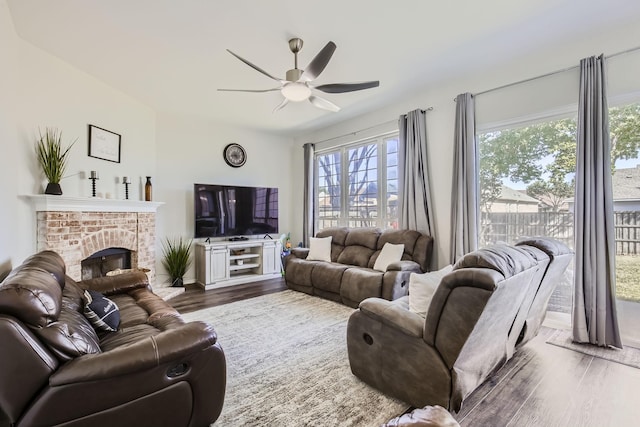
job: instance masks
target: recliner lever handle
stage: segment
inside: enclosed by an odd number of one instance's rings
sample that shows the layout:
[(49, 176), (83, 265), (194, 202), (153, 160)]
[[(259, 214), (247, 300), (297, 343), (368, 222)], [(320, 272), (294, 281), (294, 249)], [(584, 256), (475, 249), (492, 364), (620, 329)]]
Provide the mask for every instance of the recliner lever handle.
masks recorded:
[(183, 362), (176, 365), (168, 369), (167, 374), (168, 378), (175, 378), (185, 374), (188, 370), (189, 367), (187, 363)]

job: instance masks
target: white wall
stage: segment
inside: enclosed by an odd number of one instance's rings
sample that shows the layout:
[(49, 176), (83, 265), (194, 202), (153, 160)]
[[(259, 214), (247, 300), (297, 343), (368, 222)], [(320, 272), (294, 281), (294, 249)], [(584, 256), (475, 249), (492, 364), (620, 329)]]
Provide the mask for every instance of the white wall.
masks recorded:
[[(39, 128), (56, 127), (62, 131), (64, 142), (77, 141), (71, 150), (66, 177), (60, 183), (66, 196), (89, 196), (91, 192), (90, 180), (86, 179), (85, 172), (95, 169), (100, 173), (97, 190), (103, 193), (110, 192), (113, 197), (123, 198), (124, 189), (115, 179), (124, 175), (139, 177), (156, 174), (155, 125), (155, 114), (153, 110), (51, 55), (25, 42), (16, 35), (5, 0), (0, 0), (0, 86), (2, 90), (0, 100), (0, 137), (2, 141), (2, 165), (0, 174), (0, 187), (3, 200), (0, 209), (0, 273), (2, 269), (2, 263), (16, 265), (36, 250), (35, 214), (27, 201), (21, 196), (42, 193), (46, 182), (35, 161), (34, 146)], [(88, 127), (90, 123), (122, 134), (122, 163), (116, 163), (88, 157)], [(133, 197), (140, 198), (139, 186), (134, 186), (131, 191)]]
[[(290, 231), (294, 218), (302, 215), (301, 204), (294, 201), (292, 191), (292, 143), (291, 139), (235, 127), (194, 117), (164, 114), (158, 114), (157, 129), (157, 164), (158, 176), (153, 180), (154, 200), (166, 203), (158, 210), (157, 236), (159, 240), (169, 237), (194, 237), (194, 214), (193, 183), (278, 187), (279, 191), (279, 229), (281, 234)], [(222, 153), (225, 146), (231, 142), (243, 145), (247, 154), (246, 164), (239, 168), (232, 168), (225, 163)], [(193, 266), (184, 279), (187, 283), (195, 280)], [(162, 267), (158, 265), (159, 284), (167, 278)]]
[[(292, 140), (210, 122), (201, 119), (163, 114), (157, 120), (156, 112), (147, 106), (26, 42), (16, 35), (6, 1), (0, 0), (0, 83), (0, 138), (3, 156), (0, 171), (0, 188), (3, 199), (0, 208), (0, 276), (36, 250), (35, 214), (24, 195), (42, 194), (46, 183), (35, 160), (34, 145), (40, 128), (55, 127), (63, 131), (63, 139), (67, 144), (78, 138), (71, 150), (67, 173), (61, 184), (65, 196), (87, 197), (91, 195), (91, 183), (87, 178), (89, 171), (98, 170), (97, 192), (119, 199), (124, 199), (123, 176), (131, 176), (130, 199), (144, 198), (144, 176), (152, 176), (154, 200), (166, 203), (158, 210), (157, 237), (157, 274), (162, 281), (164, 272), (161, 266), (161, 239), (168, 236), (193, 236), (193, 183), (210, 183), (274, 186), (279, 188), (280, 232), (288, 232), (294, 215), (302, 215), (293, 211), (292, 184)], [(88, 156), (88, 127), (89, 123), (122, 135), (121, 163), (115, 163)], [(238, 170), (228, 167), (222, 157), (222, 147), (231, 142), (241, 143), (249, 153), (246, 165)], [(186, 281), (194, 279), (191, 271)]]
[[(294, 174), (302, 175), (303, 156), (302, 143), (319, 141), (354, 132), (394, 120), (400, 115), (417, 108), (434, 107), (433, 111), (427, 112), (428, 155), (436, 226), (435, 245), (438, 267), (449, 262), (452, 170), (453, 158), (453, 133), (455, 118), (455, 104), (453, 100), (457, 94), (467, 92), (475, 93), (503, 85), (576, 65), (581, 58), (602, 53), (611, 54), (637, 46), (640, 35), (640, 26), (630, 26), (605, 34), (599, 34), (574, 40), (560, 41), (551, 49), (530, 54), (525, 57), (517, 57), (506, 63), (496, 64), (485, 72), (450, 81), (419, 90), (377, 111), (319, 131), (300, 135), (295, 139), (297, 147), (294, 156)], [(528, 103), (544, 95), (534, 90), (524, 96), (491, 108), (503, 108), (506, 112), (520, 103)], [(292, 241), (300, 241), (302, 230), (302, 215), (297, 215), (293, 227)], [(294, 193), (296, 200), (302, 197), (302, 182), (295, 181)], [(627, 70), (628, 76), (637, 76), (639, 71), (637, 66)], [(482, 94), (477, 98), (478, 108), (482, 107)], [(393, 125), (385, 124), (379, 129), (388, 128)], [(361, 138), (360, 133), (352, 138)], [(371, 134), (376, 129), (365, 132)], [(562, 79), (556, 79), (561, 85)]]
[(4, 0), (0, 0), (0, 65), (0, 108), (0, 144), (2, 155), (0, 163), (0, 195), (2, 199), (0, 203), (0, 280), (15, 263), (15, 249), (21, 237), (15, 225), (18, 221), (18, 215), (16, 204), (18, 189), (16, 183), (16, 177), (18, 161), (18, 145), (12, 142), (17, 139), (14, 123), (14, 116), (15, 106), (18, 101), (18, 92), (16, 87), (17, 65), (17, 48), (18, 42), (8, 8)]

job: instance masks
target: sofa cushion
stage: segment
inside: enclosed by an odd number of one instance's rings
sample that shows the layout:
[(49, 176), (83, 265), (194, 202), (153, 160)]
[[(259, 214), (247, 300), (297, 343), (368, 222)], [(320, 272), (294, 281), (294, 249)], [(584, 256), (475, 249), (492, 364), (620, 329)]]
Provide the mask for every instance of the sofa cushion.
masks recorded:
[(67, 276), (65, 282), (65, 286), (63, 290), (63, 294), (62, 298), (63, 302), (63, 308), (65, 307), (79, 312), (83, 312), (85, 303), (84, 296), (84, 291), (74, 280)]
[(500, 244), (489, 247), (483, 248), (467, 254), (458, 260), (452, 269), (456, 270), (466, 268), (485, 268), (492, 269), (500, 273), (506, 278), (508, 278), (522, 271), (532, 267), (536, 264), (536, 260), (529, 255), (527, 251), (521, 248), (504, 244)]
[(120, 315), (118, 307), (115, 303), (97, 291), (90, 290), (86, 290), (84, 294), (85, 296), (85, 301), (84, 314), (96, 331), (111, 332), (116, 331), (120, 323)]
[(336, 262), (340, 254), (343, 250), (345, 246), (346, 236), (347, 238), (349, 228), (345, 227), (332, 227), (321, 230), (315, 236), (321, 238), (330, 236), (332, 237), (331, 250), (331, 261)]
[(366, 247), (360, 246), (347, 246), (340, 255), (337, 260), (338, 263), (366, 268), (369, 266), (370, 260), (375, 251)]
[(61, 288), (64, 288), (66, 276), (66, 267), (63, 259), (58, 253), (49, 250), (45, 250), (32, 255), (25, 260), (19, 268), (30, 267), (35, 267), (40, 268), (48, 272), (54, 277)]
[(332, 238), (330, 235), (329, 237), (317, 238), (310, 238), (310, 245), (309, 252), (306, 259), (311, 261), (312, 260), (331, 262), (331, 246)]
[(382, 249), (377, 257), (372, 269), (383, 272), (387, 271), (388, 266), (393, 263), (401, 260), (404, 252), (404, 244), (396, 244), (386, 243)]
[(383, 274), (374, 270), (363, 268), (352, 267), (347, 269), (343, 275), (343, 286), (341, 286), (340, 293), (344, 303), (351, 306), (355, 306), (365, 299), (371, 297), (381, 297), (382, 291)]
[(434, 293), (435, 293), (443, 277), (452, 271), (452, 265), (448, 265), (441, 269), (436, 271), (421, 274), (411, 273), (409, 285), (409, 310), (425, 318)]
[(42, 269), (31, 266), (20, 266), (5, 279), (0, 286), (0, 312), (13, 316), (32, 327), (43, 327), (58, 319), (61, 309), (62, 289), (54, 275)]
[(319, 268), (314, 268), (311, 273), (311, 282), (313, 287), (338, 294), (339, 294), (343, 275), (346, 270), (347, 270), (348, 266), (336, 263), (332, 263), (328, 264), (324, 264)]
[(52, 322), (45, 327), (39, 328), (33, 328), (34, 333), (47, 344), (48, 348), (63, 362), (68, 361), (85, 354), (93, 354), (101, 352), (98, 336), (93, 328), (83, 314), (77, 311), (65, 308), (61, 311), (57, 321)]
[(378, 249), (377, 244), (382, 230), (375, 228), (354, 228), (349, 230), (345, 240), (345, 247), (354, 246), (362, 246), (375, 251)]

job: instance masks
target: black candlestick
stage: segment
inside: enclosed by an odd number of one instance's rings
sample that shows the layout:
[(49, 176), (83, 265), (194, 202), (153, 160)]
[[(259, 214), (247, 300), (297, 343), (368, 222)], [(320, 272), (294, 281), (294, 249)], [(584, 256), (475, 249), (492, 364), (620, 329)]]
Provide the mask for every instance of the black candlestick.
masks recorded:
[(100, 178), (96, 177), (91, 177), (88, 179), (92, 180), (92, 197), (96, 197), (96, 180)]
[(129, 178), (125, 176), (125, 177), (122, 178), (122, 181), (125, 186), (125, 199), (128, 200), (129, 198), (129, 184), (131, 183)]
[(97, 171), (90, 171), (90, 174), (89, 179), (92, 180), (92, 197), (96, 197), (96, 180), (99, 179), (99, 176)]

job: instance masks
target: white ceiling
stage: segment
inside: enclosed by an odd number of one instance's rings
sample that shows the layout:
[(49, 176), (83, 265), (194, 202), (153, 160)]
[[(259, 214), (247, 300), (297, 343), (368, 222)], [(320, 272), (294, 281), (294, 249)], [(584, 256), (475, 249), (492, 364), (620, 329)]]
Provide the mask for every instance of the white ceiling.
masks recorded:
[[(558, 41), (586, 36), (586, 31), (604, 31), (640, 20), (640, 0), (459, 0), (455, 1), (403, 0), (326, 0), (312, 4), (289, 0), (107, 0), (7, 0), (16, 30), (20, 37), (160, 111), (199, 116), (267, 131), (290, 134), (330, 125), (379, 108), (391, 102), (452, 77), (483, 70), (522, 55), (549, 47)], [(304, 46), (299, 56), (299, 67), (303, 68), (329, 40), (337, 44), (337, 51), (316, 84), (380, 80), (380, 87), (355, 93), (322, 95), (343, 108), (338, 114), (320, 110), (307, 103), (291, 103), (282, 110), (272, 113), (283, 97), (279, 92), (253, 94), (218, 92), (217, 88), (262, 89), (276, 87), (277, 83), (240, 62), (224, 50), (229, 49), (274, 75), (284, 77), (285, 71), (293, 67), (293, 57), (286, 42), (293, 37), (303, 38)]]

